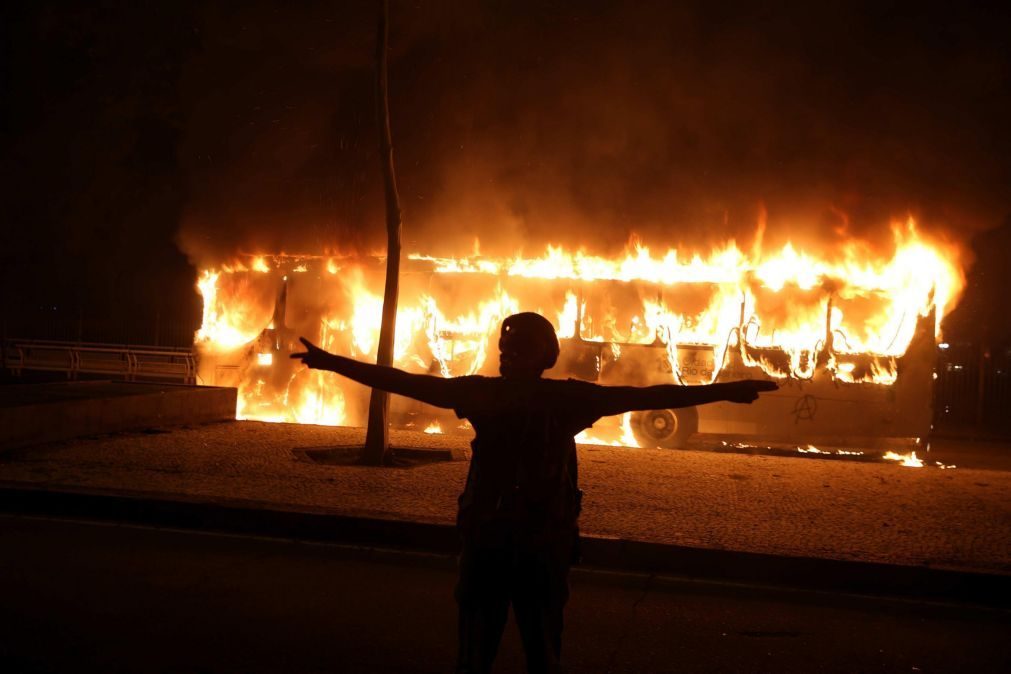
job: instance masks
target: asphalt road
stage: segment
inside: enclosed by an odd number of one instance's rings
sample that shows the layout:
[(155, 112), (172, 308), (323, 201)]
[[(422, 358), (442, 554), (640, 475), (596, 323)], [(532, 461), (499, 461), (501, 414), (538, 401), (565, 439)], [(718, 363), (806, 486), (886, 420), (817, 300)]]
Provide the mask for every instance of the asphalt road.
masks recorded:
[[(337, 546), (0, 515), (0, 672), (298, 673), (303, 672), (451, 672), (455, 653), (454, 570), (452, 560), (415, 554), (358, 550)], [(1011, 613), (976, 608), (813, 593), (800, 593), (581, 571), (574, 574), (564, 650), (570, 672), (1011, 672)], [(497, 665), (498, 672), (522, 671), (522, 657), (514, 627), (509, 627)]]

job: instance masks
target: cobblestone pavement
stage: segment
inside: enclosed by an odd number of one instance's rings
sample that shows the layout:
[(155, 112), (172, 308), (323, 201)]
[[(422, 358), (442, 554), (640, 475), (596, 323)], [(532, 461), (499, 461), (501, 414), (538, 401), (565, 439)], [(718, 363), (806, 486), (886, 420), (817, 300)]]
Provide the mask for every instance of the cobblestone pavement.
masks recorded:
[[(585, 494), (582, 528), (588, 534), (684, 546), (835, 559), (882, 562), (1011, 574), (1011, 473), (991, 470), (916, 468), (887, 464), (713, 453), (580, 446), (580, 478)], [(346, 514), (451, 524), (467, 470), (466, 460), (423, 463), (411, 468), (372, 468), (349, 465), (322, 465), (307, 461), (294, 450), (330, 446), (350, 446), (363, 442), (363, 430), (249, 422), (231, 422), (153, 433), (118, 434), (0, 453), (0, 481), (107, 489), (125, 489), (208, 498), (247, 499), (276, 505), (321, 508)], [(464, 438), (393, 431), (393, 445), (458, 450), (467, 445)]]

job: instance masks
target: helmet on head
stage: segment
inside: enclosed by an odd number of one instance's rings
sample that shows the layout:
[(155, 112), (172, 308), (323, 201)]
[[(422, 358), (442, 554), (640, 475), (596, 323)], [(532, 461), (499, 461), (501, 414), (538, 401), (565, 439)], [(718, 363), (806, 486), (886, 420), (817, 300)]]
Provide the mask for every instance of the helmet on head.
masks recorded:
[(549, 320), (534, 312), (522, 312), (505, 318), (502, 325), (500, 339), (504, 339), (508, 335), (519, 340), (532, 340), (544, 346), (545, 359), (542, 368), (546, 370), (554, 366), (559, 355), (560, 349), (554, 326)]

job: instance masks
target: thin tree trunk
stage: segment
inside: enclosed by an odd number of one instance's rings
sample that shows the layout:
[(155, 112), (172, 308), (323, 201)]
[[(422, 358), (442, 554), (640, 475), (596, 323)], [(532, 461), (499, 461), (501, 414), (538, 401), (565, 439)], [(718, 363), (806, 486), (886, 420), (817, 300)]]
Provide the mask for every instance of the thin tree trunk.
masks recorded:
[[(388, 0), (383, 0), (378, 29), (377, 54), (376, 101), (379, 136), (380, 158), (384, 180), (386, 220), (388, 240), (386, 274), (382, 320), (378, 346), (377, 361), (378, 365), (391, 366), (393, 362), (396, 320), (399, 288), (399, 275), (401, 240), (401, 215), (394, 168), (388, 97), (387, 64), (389, 10)], [(371, 395), (365, 447), (360, 462), (371, 465), (381, 465), (390, 461), (388, 426), (389, 395), (385, 392), (373, 389)]]

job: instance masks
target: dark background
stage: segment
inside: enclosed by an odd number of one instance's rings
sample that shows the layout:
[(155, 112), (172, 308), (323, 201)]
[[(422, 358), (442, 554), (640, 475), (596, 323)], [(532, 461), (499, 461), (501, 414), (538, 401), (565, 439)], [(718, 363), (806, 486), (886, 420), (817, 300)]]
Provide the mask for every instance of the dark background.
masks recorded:
[[(405, 249), (437, 253), (469, 253), (476, 235), (488, 253), (541, 252), (547, 242), (581, 245), (599, 254), (619, 251), (634, 231), (653, 246), (701, 248), (734, 237), (748, 245), (761, 213), (768, 214), (768, 241), (827, 246), (853, 234), (887, 246), (890, 221), (913, 213), (925, 231), (977, 250), (965, 303), (946, 324), (947, 337), (999, 347), (1011, 334), (1004, 297), (1011, 240), (1011, 73), (1009, 9), (876, 2), (838, 7), (731, 7), (716, 3), (624, 3), (411, 2), (392, 0), (390, 69), (393, 132), (404, 213)], [(187, 344), (199, 317), (194, 265), (213, 264), (243, 252), (377, 252), (384, 239), (372, 85), (377, 4), (373, 2), (303, 3), (294, 9), (271, 3), (6, 3), (2, 11), (3, 169), (2, 311), (5, 335)]]

